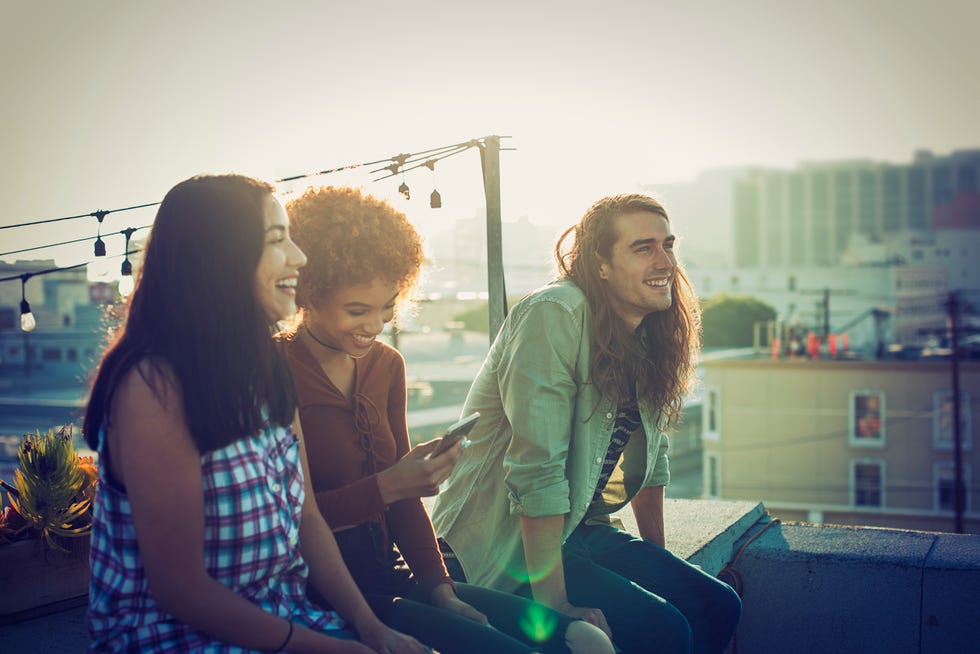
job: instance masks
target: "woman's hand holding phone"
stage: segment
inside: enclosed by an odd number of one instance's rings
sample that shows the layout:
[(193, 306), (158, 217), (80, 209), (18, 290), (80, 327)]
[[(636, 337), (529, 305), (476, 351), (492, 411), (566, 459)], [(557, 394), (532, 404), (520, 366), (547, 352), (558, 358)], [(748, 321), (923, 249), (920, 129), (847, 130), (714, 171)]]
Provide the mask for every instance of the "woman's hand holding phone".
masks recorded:
[[(479, 412), (474, 412), (458, 421), (449, 427), (436, 448), (429, 456), (429, 458), (435, 458), (439, 456), (458, 442), (463, 442), (478, 420), (480, 416)], [(467, 439), (462, 446), (464, 450), (470, 444)]]
[(387, 505), (402, 499), (432, 496), (438, 494), (440, 484), (448, 478), (454, 467), (462, 455), (463, 448), (457, 444), (436, 458), (428, 458), (440, 442), (439, 438), (420, 444), (407, 453), (404, 457), (388, 468), (378, 473), (378, 482), (383, 501)]
[(439, 494), (439, 487), (449, 476), (462, 455), (465, 448), (460, 441), (472, 428), (480, 414), (473, 414), (451, 426), (444, 437), (419, 444), (393, 465), (378, 474), (378, 483), (382, 498), (386, 505), (403, 499), (433, 496)]

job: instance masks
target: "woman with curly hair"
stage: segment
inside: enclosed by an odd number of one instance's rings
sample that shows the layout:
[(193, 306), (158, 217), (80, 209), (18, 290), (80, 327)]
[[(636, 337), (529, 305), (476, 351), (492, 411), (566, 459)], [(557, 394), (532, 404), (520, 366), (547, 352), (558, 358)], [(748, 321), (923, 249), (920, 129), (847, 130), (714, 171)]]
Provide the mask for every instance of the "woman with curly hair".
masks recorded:
[(411, 448), (407, 425), (405, 361), (398, 351), (377, 339), (400, 303), (409, 299), (417, 283), (424, 258), (420, 237), (404, 215), (386, 202), (350, 188), (311, 189), (287, 204), (294, 238), (310, 259), (298, 285), (297, 300), (300, 311), (292, 327), (278, 335), (294, 377), (316, 502), (335, 535), (346, 563), (362, 592), (382, 620), (446, 654), (556, 652), (612, 652), (611, 645), (597, 628), (517, 596), (453, 581), (447, 571), (421, 497), (435, 495), (464, 452), (461, 443), (431, 459), (437, 440)]

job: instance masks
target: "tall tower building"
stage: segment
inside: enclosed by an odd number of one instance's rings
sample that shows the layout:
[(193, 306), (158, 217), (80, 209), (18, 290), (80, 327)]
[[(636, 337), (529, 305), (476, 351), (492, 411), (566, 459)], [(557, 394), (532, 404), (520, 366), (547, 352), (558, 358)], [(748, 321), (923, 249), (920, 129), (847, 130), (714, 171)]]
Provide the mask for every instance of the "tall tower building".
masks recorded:
[(954, 151), (947, 157), (920, 150), (910, 164), (895, 164), (862, 160), (804, 164), (792, 170), (752, 169), (734, 183), (735, 267), (742, 268), (801, 266), (824, 267), (838, 264), (854, 238), (860, 236), (864, 242), (875, 243), (908, 231), (930, 236), (936, 226), (933, 221), (943, 208), (980, 192), (980, 149)]

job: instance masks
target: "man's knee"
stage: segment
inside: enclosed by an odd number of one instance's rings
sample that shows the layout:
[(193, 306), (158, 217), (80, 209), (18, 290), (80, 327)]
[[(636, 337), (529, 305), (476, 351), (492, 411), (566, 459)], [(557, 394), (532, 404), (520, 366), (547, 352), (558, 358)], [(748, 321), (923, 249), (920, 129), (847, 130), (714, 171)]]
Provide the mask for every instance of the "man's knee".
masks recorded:
[(690, 625), (686, 617), (672, 606), (671, 611), (661, 612), (656, 622), (650, 621), (651, 636), (649, 640), (651, 647), (648, 651), (653, 652), (661, 652), (665, 654), (689, 654), (693, 647), (693, 633)]
[(582, 620), (575, 620), (568, 625), (565, 634), (565, 643), (572, 654), (614, 654), (614, 648), (605, 633), (597, 627)]
[(613, 626), (613, 640), (625, 654), (690, 654), (693, 646), (693, 634), (690, 624), (684, 615), (672, 605), (664, 603), (658, 605), (644, 616), (627, 625), (621, 622)]
[(722, 624), (730, 624), (733, 628), (738, 623), (741, 612), (741, 601), (737, 593), (728, 585), (722, 582), (718, 582), (710, 613), (717, 617), (717, 621)]

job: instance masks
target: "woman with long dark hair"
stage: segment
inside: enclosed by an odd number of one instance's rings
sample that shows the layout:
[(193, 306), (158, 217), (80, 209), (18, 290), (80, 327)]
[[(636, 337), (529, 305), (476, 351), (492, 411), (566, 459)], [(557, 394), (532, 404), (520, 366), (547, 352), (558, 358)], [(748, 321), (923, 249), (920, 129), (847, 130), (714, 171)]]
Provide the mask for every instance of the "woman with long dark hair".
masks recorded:
[[(310, 492), (292, 377), (270, 338), (273, 325), (295, 312), (295, 284), (306, 257), (290, 238), (288, 220), (270, 185), (240, 175), (194, 177), (178, 184), (165, 196), (155, 219), (137, 286), (131, 296), (126, 323), (105, 353), (97, 372), (83, 424), (86, 441), (99, 452), (100, 480), (93, 525), (88, 619), (92, 651), (247, 651), (420, 653), (427, 648), (379, 623), (354, 584)], [(330, 600), (335, 611), (323, 611), (305, 600), (307, 579)]]

